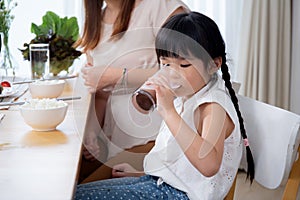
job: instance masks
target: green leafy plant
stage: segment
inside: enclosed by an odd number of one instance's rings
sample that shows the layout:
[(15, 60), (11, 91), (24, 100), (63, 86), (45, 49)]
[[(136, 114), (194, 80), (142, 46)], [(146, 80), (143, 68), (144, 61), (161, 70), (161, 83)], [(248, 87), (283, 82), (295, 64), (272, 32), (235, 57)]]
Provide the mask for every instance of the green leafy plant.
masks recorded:
[(39, 26), (33, 23), (31, 25), (31, 32), (37, 36), (29, 42), (24, 44), (25, 49), (19, 49), (22, 53), (24, 59), (30, 61), (29, 48), (29, 44), (44, 43), (49, 43), (50, 57), (50, 72), (56, 75), (63, 70), (68, 71), (69, 67), (73, 64), (74, 60), (80, 56), (81, 52), (75, 49), (73, 45), (79, 36), (79, 29), (77, 19), (76, 17), (69, 17), (60, 18), (58, 15), (51, 11), (48, 11), (42, 18), (42, 24)]

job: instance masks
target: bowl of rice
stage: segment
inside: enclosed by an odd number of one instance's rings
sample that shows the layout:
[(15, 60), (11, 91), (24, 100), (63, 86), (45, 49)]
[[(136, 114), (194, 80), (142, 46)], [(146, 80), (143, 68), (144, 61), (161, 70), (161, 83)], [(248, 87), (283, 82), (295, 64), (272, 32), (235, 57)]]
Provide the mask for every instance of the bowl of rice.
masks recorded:
[(32, 127), (33, 130), (40, 131), (48, 131), (55, 130), (58, 125), (63, 122), (64, 119), (67, 111), (68, 105), (66, 102), (60, 100), (44, 98), (45, 99), (32, 99), (28, 101), (24, 104), (19, 107), (20, 108), (20, 112), (26, 124), (27, 124)]
[(61, 95), (64, 89), (65, 81), (66, 80), (38, 80), (34, 82), (29, 84), (29, 88), (32, 98), (56, 98)]

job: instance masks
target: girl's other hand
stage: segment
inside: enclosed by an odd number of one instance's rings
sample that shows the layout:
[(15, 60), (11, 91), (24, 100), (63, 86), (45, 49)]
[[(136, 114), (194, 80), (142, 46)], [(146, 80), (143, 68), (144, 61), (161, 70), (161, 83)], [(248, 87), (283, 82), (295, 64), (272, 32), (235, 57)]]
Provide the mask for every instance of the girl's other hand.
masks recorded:
[(141, 172), (140, 172), (131, 166), (130, 164), (126, 163), (120, 163), (122, 164), (118, 164), (114, 166), (113, 165), (112, 173), (112, 177), (116, 178), (123, 177), (129, 177), (140, 176), (142, 175)]

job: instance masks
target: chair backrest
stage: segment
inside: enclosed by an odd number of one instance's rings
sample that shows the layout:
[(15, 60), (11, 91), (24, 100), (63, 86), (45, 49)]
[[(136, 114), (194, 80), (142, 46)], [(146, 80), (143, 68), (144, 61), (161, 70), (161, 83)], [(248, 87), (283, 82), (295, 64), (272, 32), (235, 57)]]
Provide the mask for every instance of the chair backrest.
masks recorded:
[[(251, 150), (253, 154), (255, 165), (255, 180), (266, 188), (273, 189), (285, 184), (288, 178), (292, 166), (295, 160), (296, 160), (297, 152), (300, 140), (300, 132), (299, 128), (300, 122), (300, 116), (291, 112), (279, 108), (268, 104), (257, 101), (256, 100), (239, 95), (238, 97), (241, 111), (245, 122), (245, 126), (248, 137)], [(245, 150), (244, 152), (240, 168), (246, 169), (246, 161)]]
[(240, 89), (241, 84), (242, 83), (233, 81), (232, 84), (232, 86), (236, 94), (238, 94), (238, 93)]

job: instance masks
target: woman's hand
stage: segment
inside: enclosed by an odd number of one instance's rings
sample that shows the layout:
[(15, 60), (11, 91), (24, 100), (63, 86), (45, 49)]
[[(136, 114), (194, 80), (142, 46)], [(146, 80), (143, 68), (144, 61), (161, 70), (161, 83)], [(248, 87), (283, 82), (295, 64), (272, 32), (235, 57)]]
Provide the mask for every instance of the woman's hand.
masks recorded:
[(86, 64), (86, 66), (81, 69), (83, 79), (85, 80), (84, 83), (88, 88), (89, 92), (94, 93), (98, 90), (102, 90), (103, 88), (112, 87), (116, 84), (122, 75), (122, 69), (118, 68), (106, 67), (108, 68), (101, 67), (97, 67), (93, 66), (90, 64)]
[(84, 156), (86, 160), (93, 161), (100, 157), (100, 148), (99, 146), (97, 137), (95, 133), (89, 133), (86, 137), (84, 141), (83, 152), (83, 156)]
[(88, 63), (81, 69), (83, 80), (84, 78), (84, 83), (88, 88), (89, 92), (94, 93), (96, 92), (101, 72), (101, 68), (97, 68), (93, 67), (93, 65), (89, 63)]
[(113, 165), (112, 173), (112, 177), (118, 178), (119, 177), (138, 177), (144, 175), (144, 173), (142, 172), (140, 172), (131, 166), (130, 164), (126, 163), (120, 163), (122, 164), (118, 164), (114, 166)]

